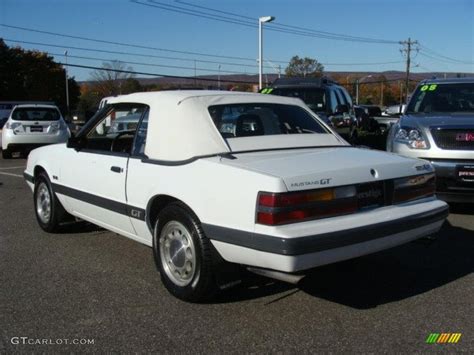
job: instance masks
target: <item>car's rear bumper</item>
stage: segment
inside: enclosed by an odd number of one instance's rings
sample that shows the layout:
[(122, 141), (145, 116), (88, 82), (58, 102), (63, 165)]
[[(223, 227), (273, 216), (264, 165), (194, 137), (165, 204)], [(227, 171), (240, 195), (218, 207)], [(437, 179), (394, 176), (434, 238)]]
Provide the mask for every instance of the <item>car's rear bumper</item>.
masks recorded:
[(9, 132), (2, 132), (2, 149), (7, 149), (11, 150), (25, 148), (33, 148), (51, 144), (59, 143), (63, 143), (67, 141), (69, 137), (69, 133), (64, 130), (54, 134), (13, 134), (10, 129)]
[(315, 267), (372, 253), (406, 243), (416, 239), (436, 233), (443, 223), (449, 212), (448, 206), (444, 202), (438, 201), (432, 201), (429, 209), (402, 217), (384, 220), (376, 223), (352, 228), (336, 230), (329, 233), (302, 236), (297, 238), (289, 238), (258, 234), (203, 224), (204, 231), (223, 258), (228, 261), (287, 272), (297, 272)]

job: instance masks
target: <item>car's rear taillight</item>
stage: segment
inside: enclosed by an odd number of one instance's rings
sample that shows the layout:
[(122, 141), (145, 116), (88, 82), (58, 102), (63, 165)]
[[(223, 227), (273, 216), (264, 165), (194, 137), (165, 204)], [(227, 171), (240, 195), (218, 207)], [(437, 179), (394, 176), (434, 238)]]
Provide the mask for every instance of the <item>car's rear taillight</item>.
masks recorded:
[(6, 121), (8, 122), (5, 124), (5, 128), (7, 129), (11, 129), (14, 130), (22, 126), (21, 123), (17, 122)]
[(348, 214), (357, 211), (358, 207), (356, 186), (344, 186), (335, 188), (314, 190), (299, 192), (278, 193), (260, 192), (258, 196), (256, 222), (261, 224), (270, 225), (277, 225), (298, 222), (306, 220)]
[(429, 174), (421, 175), (402, 178), (394, 180), (394, 184), (393, 203), (399, 203), (421, 198), (433, 196), (435, 194), (436, 186), (436, 181), (434, 172)]

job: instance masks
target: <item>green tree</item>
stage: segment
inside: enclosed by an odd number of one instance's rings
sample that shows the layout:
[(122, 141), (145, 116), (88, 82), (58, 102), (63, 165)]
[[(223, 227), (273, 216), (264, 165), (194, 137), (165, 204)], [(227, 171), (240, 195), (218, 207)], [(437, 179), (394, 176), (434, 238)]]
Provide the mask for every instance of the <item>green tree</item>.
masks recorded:
[[(53, 101), (65, 114), (66, 108), (65, 69), (46, 53), (33, 50), (25, 50), (19, 47), (8, 47), (1, 38), (0, 41), (0, 101)], [(79, 87), (74, 78), (68, 78), (70, 109), (74, 109), (76, 107), (80, 93)]]
[(285, 70), (286, 77), (321, 77), (324, 70), (324, 66), (315, 59), (307, 57), (301, 59), (298, 55), (291, 58), (291, 59), (288, 65)]
[(93, 114), (97, 111), (101, 98), (91, 85), (83, 84), (81, 88), (81, 95), (77, 107), (77, 113), (80, 117), (85, 119), (86, 121), (93, 116)]
[(122, 84), (122, 94), (126, 94), (143, 91), (143, 88), (138, 80), (131, 78), (127, 78)]

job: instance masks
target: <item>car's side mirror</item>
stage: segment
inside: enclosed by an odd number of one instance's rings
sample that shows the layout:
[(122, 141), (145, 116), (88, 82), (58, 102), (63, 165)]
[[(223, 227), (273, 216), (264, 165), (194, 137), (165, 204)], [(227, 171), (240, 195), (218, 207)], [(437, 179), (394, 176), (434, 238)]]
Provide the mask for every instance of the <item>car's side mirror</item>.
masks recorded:
[(349, 109), (348, 105), (344, 104), (340, 104), (336, 106), (335, 114), (338, 114), (349, 113)]
[(71, 136), (68, 140), (67, 142), (67, 146), (68, 148), (72, 148), (78, 151), (82, 148), (84, 147), (84, 140), (81, 138), (74, 136), (71, 131)]

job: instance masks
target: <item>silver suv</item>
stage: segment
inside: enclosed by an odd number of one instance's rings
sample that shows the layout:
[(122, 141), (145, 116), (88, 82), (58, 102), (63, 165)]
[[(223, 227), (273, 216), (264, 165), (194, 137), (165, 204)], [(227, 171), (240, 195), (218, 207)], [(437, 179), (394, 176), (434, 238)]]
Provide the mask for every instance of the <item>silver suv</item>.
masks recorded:
[(422, 81), (416, 89), (404, 113), (397, 124), (393, 126), (388, 135), (387, 142), (387, 150), (396, 153), (409, 157), (426, 159), (434, 165), (437, 177), (437, 196), (449, 202), (474, 202), (474, 78), (463, 78), (461, 79), (436, 79)]
[(15, 106), (3, 128), (2, 133), (2, 155), (4, 159), (10, 159), (13, 151), (22, 151), (40, 146), (49, 144), (66, 142), (70, 135), (69, 129), (58, 108), (53, 105), (46, 105), (27, 104)]

